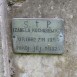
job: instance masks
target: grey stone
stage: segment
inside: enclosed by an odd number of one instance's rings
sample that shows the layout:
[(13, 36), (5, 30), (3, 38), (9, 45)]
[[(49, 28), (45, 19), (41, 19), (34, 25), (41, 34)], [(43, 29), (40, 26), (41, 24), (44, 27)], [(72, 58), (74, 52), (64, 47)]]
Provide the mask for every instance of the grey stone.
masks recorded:
[[(64, 19), (66, 24), (65, 25), (65, 51), (63, 55), (53, 55), (55, 56), (51, 55), (26, 55), (22, 54), (24, 55), (15, 54), (11, 52), (13, 54), (10, 54), (12, 59), (13, 59), (13, 67), (15, 68), (15, 72), (14, 77), (25, 77), (23, 76), (30, 77), (77, 77), (77, 0), (26, 0), (26, 1), (22, 3), (20, 2), (19, 6), (18, 4), (19, 2), (14, 4), (12, 7), (10, 14), (10, 17), (14, 17), (21, 18), (19, 17), (30, 18), (28, 17), (33, 18), (55, 18), (55, 17)], [(11, 35), (9, 30), (11, 29), (11, 25), (10, 24), (8, 29), (7, 27), (8, 34), (8, 38), (10, 34), (9, 42), (8, 46), (9, 44), (10, 52), (11, 50)], [(20, 5), (21, 3), (21, 7)]]

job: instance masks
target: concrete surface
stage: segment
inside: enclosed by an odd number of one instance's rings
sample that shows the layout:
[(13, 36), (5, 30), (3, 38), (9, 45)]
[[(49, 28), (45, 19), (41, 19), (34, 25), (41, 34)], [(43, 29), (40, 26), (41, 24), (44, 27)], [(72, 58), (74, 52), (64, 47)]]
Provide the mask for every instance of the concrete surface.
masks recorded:
[(0, 4), (0, 77), (4, 77), (4, 68), (3, 61), (3, 57), (2, 46), (1, 33), (1, 20), (2, 22), (1, 13), (1, 2)]
[(77, 0), (27, 0), (25, 1), (21, 3), (22, 2), (17, 2), (11, 6), (12, 5), (8, 6), (11, 7), (8, 12), (9, 14), (9, 18), (10, 24), (11, 22), (11, 18), (15, 17), (38, 18), (52, 18), (56, 17), (56, 18), (60, 17), (58, 18), (63, 18), (65, 21), (65, 51), (63, 55), (37, 55), (29, 54), (31, 55), (25, 54), (17, 54), (13, 53), (12, 48), (11, 35), (11, 23), (9, 26), (7, 29), (8, 33), (8, 42), (10, 53), (9, 51), (10, 55), (10, 60), (12, 64), (12, 71), (13, 69), (12, 77), (77, 77)]
[[(3, 62), (3, 56), (2, 49), (1, 38), (1, 33), (0, 36), (0, 77), (4, 77), (4, 70), (3, 65), (4, 67)], [(0, 30), (1, 32), (1, 28)]]

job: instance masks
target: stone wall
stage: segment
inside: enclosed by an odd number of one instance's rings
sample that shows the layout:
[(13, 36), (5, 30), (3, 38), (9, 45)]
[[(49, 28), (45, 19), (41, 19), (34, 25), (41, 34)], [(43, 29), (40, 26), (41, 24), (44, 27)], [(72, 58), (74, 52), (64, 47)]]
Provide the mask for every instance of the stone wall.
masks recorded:
[[(1, 38), (1, 34), (0, 35), (0, 77), (3, 77), (4, 75), (4, 70), (3, 65), (4, 67), (3, 62), (3, 58), (2, 47)], [(1, 32), (1, 28), (0, 31)]]
[[(10, 66), (11, 64), (11, 70), (13, 71), (12, 74), (13, 77), (77, 77), (77, 0), (26, 0), (23, 2), (19, 1), (12, 4), (11, 2), (8, 9), (9, 19), (9, 27), (8, 25), (7, 29), (8, 40), (9, 52), (10, 50), (9, 55), (11, 63)], [(11, 37), (11, 19), (14, 17), (21, 18), (19, 17), (28, 18), (63, 18), (65, 21), (65, 26), (64, 24), (65, 30), (65, 51), (63, 55), (44, 55), (40, 54), (42, 55), (36, 54), (37, 55), (29, 54), (17, 54), (13, 53)], [(13, 2), (13, 0), (11, 1)]]

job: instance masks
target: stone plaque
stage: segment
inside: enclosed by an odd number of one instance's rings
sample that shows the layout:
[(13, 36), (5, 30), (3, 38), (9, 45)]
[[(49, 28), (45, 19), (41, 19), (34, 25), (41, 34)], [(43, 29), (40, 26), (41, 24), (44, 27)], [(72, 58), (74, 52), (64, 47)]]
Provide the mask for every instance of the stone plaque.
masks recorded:
[(63, 19), (59, 19), (58, 17), (58, 19), (54, 18), (13, 18), (12, 23), (12, 34), (13, 44), (13, 48), (14, 52), (19, 53), (40, 53), (55, 54), (62, 54), (64, 51), (64, 21)]

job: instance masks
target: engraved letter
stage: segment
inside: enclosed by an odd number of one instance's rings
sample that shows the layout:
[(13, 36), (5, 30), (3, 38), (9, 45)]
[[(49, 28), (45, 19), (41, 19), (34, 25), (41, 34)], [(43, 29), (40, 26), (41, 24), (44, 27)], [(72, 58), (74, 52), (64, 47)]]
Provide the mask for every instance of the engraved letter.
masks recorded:
[(38, 23), (40, 22), (36, 21), (36, 25), (38, 28)]
[(28, 21), (24, 21), (24, 23), (26, 26), (27, 29), (28, 27)]
[(48, 19), (47, 24), (47, 28), (49, 28), (49, 26), (51, 23)]

